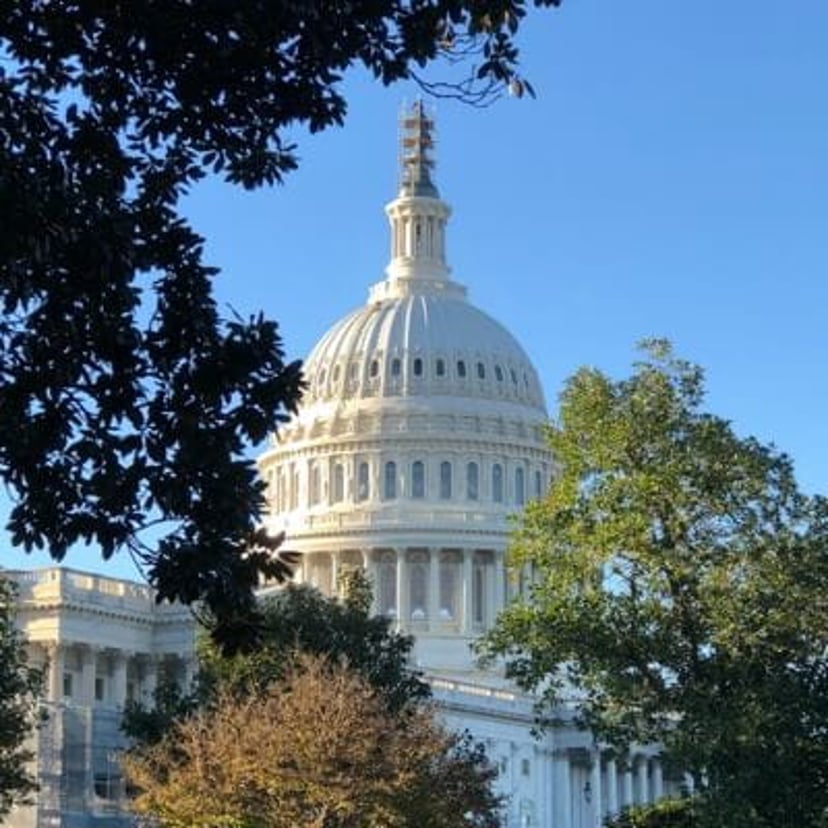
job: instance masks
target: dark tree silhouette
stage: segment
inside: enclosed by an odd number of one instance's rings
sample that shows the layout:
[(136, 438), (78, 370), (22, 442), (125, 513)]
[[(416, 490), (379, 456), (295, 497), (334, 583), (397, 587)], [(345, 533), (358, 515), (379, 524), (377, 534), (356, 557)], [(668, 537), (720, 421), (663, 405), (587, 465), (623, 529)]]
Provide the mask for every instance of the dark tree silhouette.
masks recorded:
[[(385, 84), (412, 77), (429, 86), (420, 73), (434, 58), (480, 55), (471, 78), (454, 86), (431, 82), (431, 90), (483, 104), (507, 87), (522, 93), (513, 38), (526, 11), (526, 2), (425, 0), (281, 1), (168, 0), (19, 2), (1, 0), (0, 5), (0, 362), (0, 473), (14, 502), (8, 527), (15, 546), (46, 549), (59, 561), (75, 543), (97, 544), (105, 557), (127, 548), (143, 565), (161, 600), (203, 601), (216, 621), (217, 640), (232, 644), (251, 640), (251, 592), (260, 577), (284, 579), (290, 563), (277, 553), (279, 541), (257, 530), (264, 492), (244, 449), (260, 441), (299, 402), (301, 366), (286, 362), (276, 324), (260, 316), (247, 319), (222, 318), (216, 307), (210, 283), (216, 271), (203, 261), (202, 240), (179, 213), (179, 198), (210, 171), (248, 188), (278, 181), (298, 163), (282, 129), (298, 123), (315, 132), (343, 122), (347, 105), (338, 86), (344, 70), (359, 63)], [(560, 0), (536, 0), (536, 5), (557, 5)]]

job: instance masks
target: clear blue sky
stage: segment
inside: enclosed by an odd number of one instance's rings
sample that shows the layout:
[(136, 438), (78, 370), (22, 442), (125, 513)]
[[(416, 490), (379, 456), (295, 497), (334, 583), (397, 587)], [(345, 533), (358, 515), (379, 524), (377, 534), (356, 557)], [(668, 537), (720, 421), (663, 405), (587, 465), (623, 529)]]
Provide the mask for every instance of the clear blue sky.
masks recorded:
[[(803, 488), (828, 493), (828, 5), (825, 0), (696, 2), (565, 0), (561, 10), (532, 14), (522, 39), (525, 71), (538, 93), (537, 100), (506, 99), (481, 112), (451, 102), (438, 103), (438, 185), (454, 209), (448, 251), (455, 278), (469, 286), (471, 299), (516, 334), (538, 367), (552, 412), (563, 380), (584, 363), (621, 376), (629, 369), (636, 341), (651, 335), (671, 337), (681, 355), (706, 366), (711, 411), (732, 419), (738, 431), (772, 442), (793, 456)], [(389, 249), (383, 205), (396, 194), (396, 123), (401, 101), (417, 97), (415, 86), (383, 88), (357, 71), (344, 83), (350, 107), (345, 127), (315, 136), (297, 133), (302, 165), (280, 188), (248, 194), (215, 180), (204, 182), (187, 201), (186, 211), (207, 240), (207, 257), (223, 270), (216, 284), (220, 300), (244, 314), (260, 310), (280, 321), (290, 356), (302, 357), (332, 322), (365, 299), (368, 285), (382, 277)], [(66, 562), (119, 575), (132, 574), (127, 561), (102, 564), (83, 551)], [(20, 552), (11, 565), (26, 563)]]

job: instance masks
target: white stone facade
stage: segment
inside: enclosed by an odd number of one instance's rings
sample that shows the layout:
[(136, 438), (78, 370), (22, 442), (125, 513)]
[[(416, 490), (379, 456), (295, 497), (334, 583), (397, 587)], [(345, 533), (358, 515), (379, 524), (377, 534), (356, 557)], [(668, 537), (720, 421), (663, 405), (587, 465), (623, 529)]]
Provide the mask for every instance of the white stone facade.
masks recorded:
[[(286, 534), (285, 548), (302, 553), (297, 579), (335, 595), (343, 569), (364, 567), (374, 584), (375, 611), (393, 619), (397, 628), (416, 636), (415, 659), (426, 675), (449, 725), (468, 730), (483, 743), (499, 770), (499, 788), (507, 797), (504, 827), (599, 828), (605, 814), (676, 791), (680, 781), (666, 779), (655, 748), (634, 749), (629, 765), (623, 765), (572, 724), (572, 710), (558, 710), (561, 723), (538, 739), (532, 737), (533, 703), (496, 673), (476, 670), (470, 643), (492, 623), (504, 603), (525, 587), (525, 574), (508, 571), (504, 560), (512, 515), (546, 490), (555, 469), (541, 433), (547, 417), (542, 388), (529, 358), (507, 330), (467, 301), (465, 288), (451, 279), (446, 259), (446, 225), (451, 212), (431, 180), (432, 125), (419, 106), (405, 117), (400, 195), (386, 207), (391, 229), (391, 259), (384, 279), (370, 288), (368, 302), (342, 319), (322, 337), (305, 364), (308, 389), (299, 413), (280, 431), (258, 462), (268, 489), (267, 529)], [(37, 808), (16, 813), (15, 827), (116, 825), (119, 781), (110, 761), (123, 742), (116, 730), (120, 708), (129, 694), (150, 695), (160, 664), (186, 680), (193, 665), (193, 621), (183, 608), (156, 606), (147, 587), (52, 568), (38, 573), (21, 573), (21, 620), (36, 659), (50, 662), (48, 705), (55, 725), (40, 732), (38, 761), (43, 787)]]
[(189, 610), (180, 606), (157, 605), (149, 586), (55, 567), (31, 572), (3, 571), (19, 586), (18, 623), (27, 638), (30, 661), (45, 668), (44, 722), (33, 738), (39, 787), (33, 806), (15, 810), (7, 820), (11, 828), (112, 828), (131, 824), (124, 811), (124, 791), (117, 759), (126, 742), (120, 728), (124, 705), (129, 698), (150, 700), (160, 675), (166, 675), (186, 685), (193, 675), (195, 625)]

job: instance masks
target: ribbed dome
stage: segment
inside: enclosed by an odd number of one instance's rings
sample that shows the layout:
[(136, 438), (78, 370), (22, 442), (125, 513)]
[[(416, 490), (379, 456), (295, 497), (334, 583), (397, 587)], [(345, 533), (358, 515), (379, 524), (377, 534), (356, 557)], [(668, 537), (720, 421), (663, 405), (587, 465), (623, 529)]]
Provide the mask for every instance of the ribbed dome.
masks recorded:
[(535, 371), (524, 351), (511, 334), (495, 320), (466, 301), (458, 291), (456, 295), (423, 289), (372, 302), (341, 319), (322, 337), (309, 356), (305, 368), (309, 385), (306, 401), (363, 397), (452, 396), (518, 401), (544, 412), (545, 408), (542, 390)]

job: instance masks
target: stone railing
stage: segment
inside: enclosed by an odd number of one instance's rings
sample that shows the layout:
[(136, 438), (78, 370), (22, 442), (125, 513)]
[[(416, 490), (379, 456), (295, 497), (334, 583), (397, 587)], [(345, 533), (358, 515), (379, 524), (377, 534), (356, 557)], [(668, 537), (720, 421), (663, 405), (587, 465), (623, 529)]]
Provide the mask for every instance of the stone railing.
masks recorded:
[(20, 602), (76, 602), (109, 606), (140, 613), (180, 613), (183, 607), (166, 604), (156, 605), (154, 591), (148, 585), (59, 567), (29, 571), (6, 571), (7, 575), (17, 583)]

